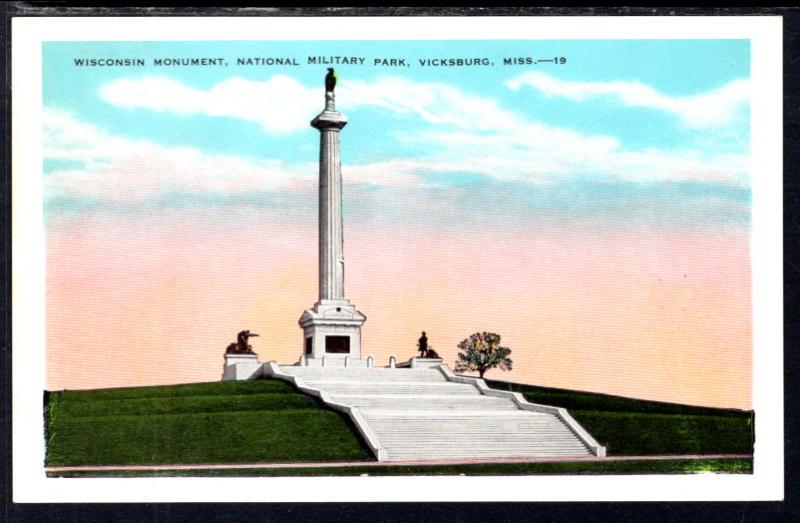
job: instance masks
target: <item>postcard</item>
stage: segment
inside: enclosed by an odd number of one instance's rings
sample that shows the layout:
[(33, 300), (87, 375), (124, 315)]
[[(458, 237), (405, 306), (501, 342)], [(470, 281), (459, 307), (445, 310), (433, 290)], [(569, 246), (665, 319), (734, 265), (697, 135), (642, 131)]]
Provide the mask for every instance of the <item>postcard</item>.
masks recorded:
[(13, 20), (13, 272), (14, 498), (18, 501), (178, 501), (713, 500), (781, 499), (783, 490), (781, 212), (781, 19), (776, 17), (202, 18), (46, 18)]

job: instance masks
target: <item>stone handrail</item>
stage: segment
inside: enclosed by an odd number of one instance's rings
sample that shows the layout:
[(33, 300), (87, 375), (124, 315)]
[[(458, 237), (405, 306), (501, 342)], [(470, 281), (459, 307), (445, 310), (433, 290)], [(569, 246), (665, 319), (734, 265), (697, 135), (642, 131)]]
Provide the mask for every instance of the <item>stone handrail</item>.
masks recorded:
[(291, 383), (297, 388), (303, 392), (318, 398), (323, 401), (326, 405), (336, 410), (347, 414), (355, 425), (371, 450), (379, 461), (385, 461), (388, 457), (388, 451), (380, 445), (376, 436), (367, 423), (357, 408), (342, 404), (332, 400), (326, 392), (316, 388), (308, 386), (301, 377), (289, 375), (281, 371), (280, 367), (274, 360), (263, 364), (263, 376), (277, 378)]
[(606, 457), (606, 448), (598, 443), (564, 408), (538, 404), (529, 402), (521, 393), (506, 391), (490, 388), (483, 379), (454, 374), (445, 363), (437, 367), (447, 380), (458, 383), (471, 384), (477, 387), (483, 395), (512, 399), (520, 409), (551, 414), (557, 416), (587, 447), (596, 457)]

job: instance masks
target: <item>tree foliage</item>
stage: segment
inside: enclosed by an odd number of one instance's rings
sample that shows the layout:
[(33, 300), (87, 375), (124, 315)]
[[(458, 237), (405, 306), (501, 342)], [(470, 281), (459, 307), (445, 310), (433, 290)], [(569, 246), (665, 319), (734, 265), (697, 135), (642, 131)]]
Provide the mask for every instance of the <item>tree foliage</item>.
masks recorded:
[(459, 351), (455, 365), (455, 372), (478, 372), (482, 379), (487, 369), (498, 368), (502, 370), (512, 370), (512, 361), (509, 357), (511, 349), (500, 346), (501, 336), (495, 333), (487, 332), (476, 332), (468, 338), (461, 341), (458, 345)]

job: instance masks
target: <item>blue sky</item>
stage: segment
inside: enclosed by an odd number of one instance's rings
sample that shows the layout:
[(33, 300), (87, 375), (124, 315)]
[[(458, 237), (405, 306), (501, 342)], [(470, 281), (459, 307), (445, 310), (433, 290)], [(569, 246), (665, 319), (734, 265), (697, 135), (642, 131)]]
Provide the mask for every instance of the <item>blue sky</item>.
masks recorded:
[[(546, 208), (569, 214), (604, 215), (622, 208), (636, 219), (651, 220), (654, 207), (680, 221), (681, 216), (712, 216), (720, 222), (749, 220), (749, 41), (662, 41), (173, 42), (45, 43), (43, 53), (43, 94), (46, 117), (45, 171), (50, 208), (92, 209), (107, 206), (169, 206), (248, 199), (247, 194), (269, 193), (273, 196), (314, 189), (317, 134), (307, 123), (322, 107), (324, 65), (306, 65), (307, 56), (364, 56), (365, 65), (338, 65), (337, 107), (351, 119), (343, 134), (343, 172), (365, 208), (381, 209), (403, 195), (437, 194), (457, 209), (488, 194), (505, 194), (506, 207), (531, 211)], [(152, 67), (152, 58), (224, 57), (227, 67)], [(74, 58), (145, 58), (146, 67), (75, 67)], [(422, 67), (418, 59), (486, 57), (494, 67)], [(301, 66), (236, 66), (237, 57), (295, 57)], [(504, 57), (566, 58), (566, 64), (502, 65)], [(405, 58), (407, 67), (374, 67), (373, 58)]]

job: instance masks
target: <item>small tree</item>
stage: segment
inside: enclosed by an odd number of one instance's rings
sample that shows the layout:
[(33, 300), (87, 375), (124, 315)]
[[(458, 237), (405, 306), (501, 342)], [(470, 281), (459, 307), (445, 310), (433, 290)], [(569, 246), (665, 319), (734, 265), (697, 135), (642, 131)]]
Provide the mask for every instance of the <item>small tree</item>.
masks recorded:
[(473, 333), (469, 338), (462, 340), (458, 345), (459, 351), (457, 355), (458, 359), (455, 363), (455, 372), (477, 371), (482, 379), (487, 370), (495, 367), (504, 370), (512, 370), (512, 361), (509, 357), (511, 349), (500, 346), (501, 335), (489, 332)]

